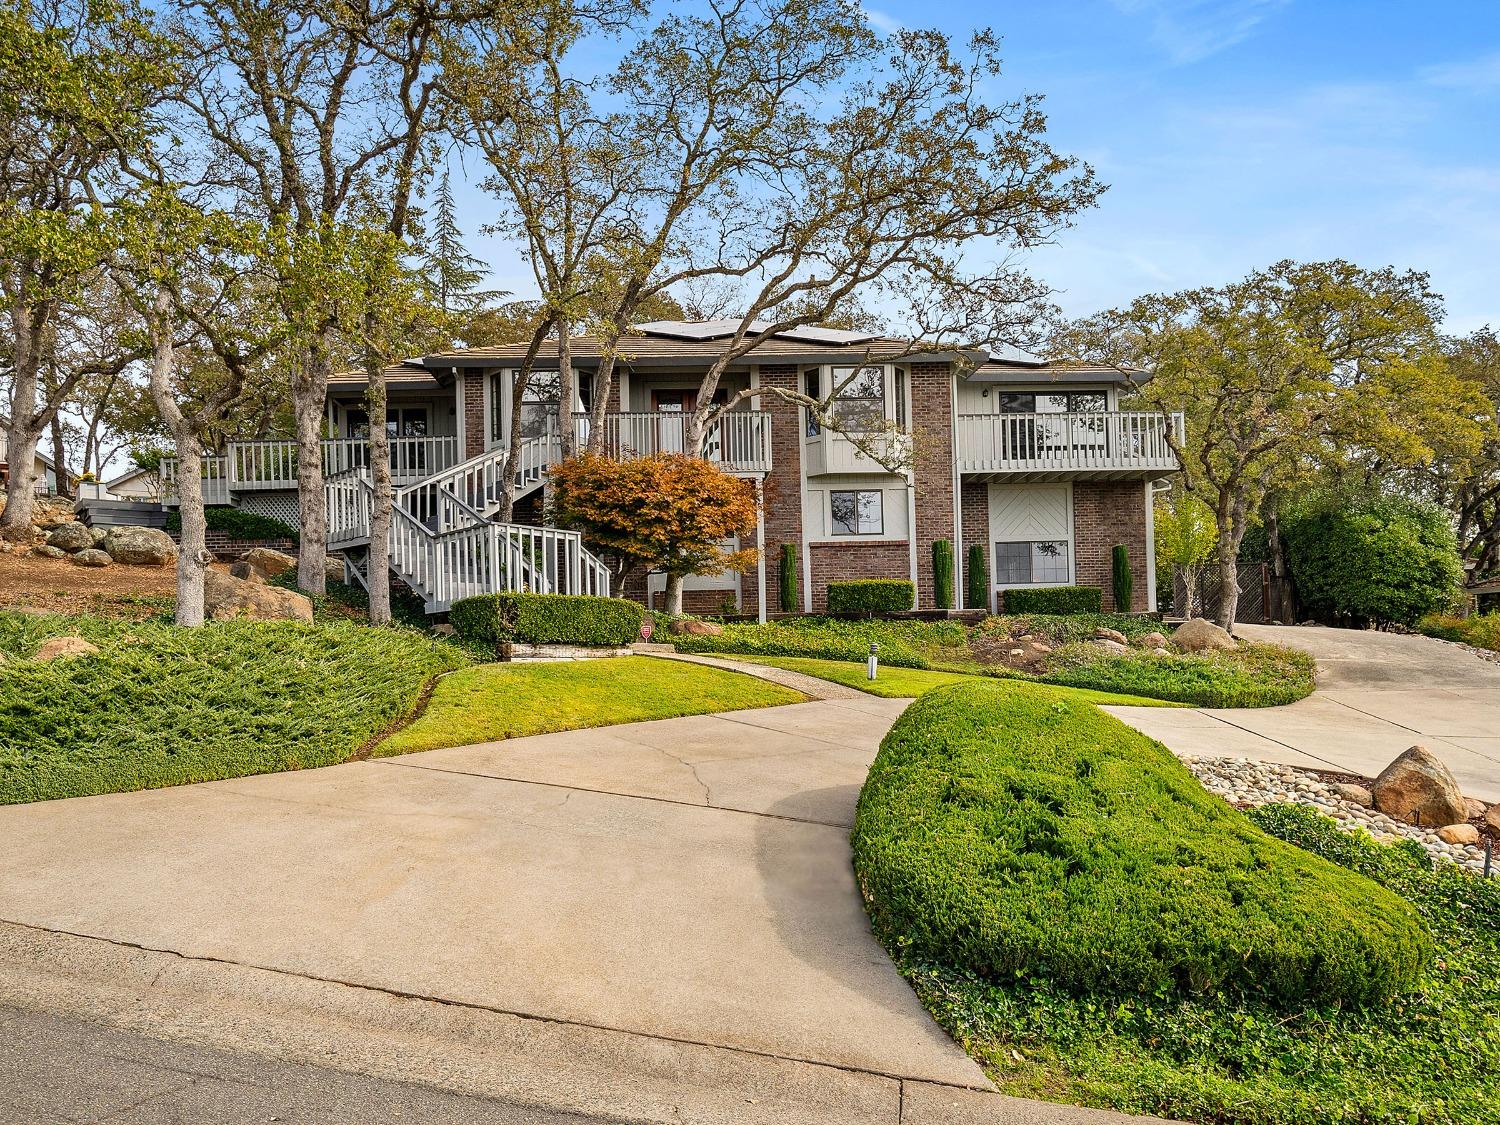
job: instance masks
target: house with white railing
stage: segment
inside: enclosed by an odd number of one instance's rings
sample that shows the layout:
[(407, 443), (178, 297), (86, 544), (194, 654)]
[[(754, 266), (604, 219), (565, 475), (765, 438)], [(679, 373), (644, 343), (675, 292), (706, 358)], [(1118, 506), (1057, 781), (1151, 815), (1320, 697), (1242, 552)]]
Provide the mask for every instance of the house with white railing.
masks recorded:
[[(687, 448), (687, 423), (698, 402), (701, 378), (737, 327), (733, 322), (660, 322), (640, 326), (627, 341), (606, 394), (602, 448), (612, 457), (632, 457), (666, 450), (700, 456), (762, 485), (763, 511), (753, 534), (762, 561), (753, 573), (690, 578), (684, 594), (690, 611), (766, 614), (785, 543), (796, 545), (800, 609), (822, 609), (829, 580), (859, 577), (912, 578), (921, 608), (934, 605), (931, 544), (941, 538), (953, 544), (961, 592), (970, 545), (981, 544), (991, 606), (1006, 588), (1074, 584), (1101, 585), (1109, 609), (1110, 552), (1123, 543), (1139, 578), (1133, 609), (1155, 608), (1151, 520), (1153, 483), (1178, 470), (1171, 441), (1182, 437), (1182, 417), (1128, 410), (1129, 380), (1109, 368), (1055, 367), (1028, 355), (953, 352), (912, 355), (908, 343), (863, 333), (808, 328), (774, 336), (728, 367), (714, 397), (731, 404), (695, 448)], [(609, 572), (575, 533), (545, 526), (547, 471), (561, 454), (564, 427), (587, 441), (600, 351), (584, 336), (573, 341), (575, 399), (561, 402), (556, 353), (542, 355), (519, 410), (512, 413), (512, 382), (525, 345), (451, 350), (415, 358), (389, 370), (386, 418), (397, 499), (390, 551), (392, 570), (439, 613), (467, 594), (498, 589), (609, 593)], [(362, 374), (335, 377), (328, 394), (322, 455), (330, 520), (330, 548), (346, 555), (351, 576), (362, 579), (369, 532), (368, 419)], [(204, 464), (206, 498), (296, 522), (297, 452), (291, 440), (233, 442)], [(874, 460), (861, 432), (909, 444), (910, 456), (899, 466)], [(831, 427), (791, 397), (822, 398), (837, 387)], [(516, 501), (511, 522), (495, 521), (504, 474), (513, 475)], [(621, 593), (653, 602), (664, 588), (664, 577), (651, 574)], [(522, 433), (520, 461), (507, 467), (506, 450), (514, 427)], [(172, 503), (172, 465), (164, 469), (165, 502)]]

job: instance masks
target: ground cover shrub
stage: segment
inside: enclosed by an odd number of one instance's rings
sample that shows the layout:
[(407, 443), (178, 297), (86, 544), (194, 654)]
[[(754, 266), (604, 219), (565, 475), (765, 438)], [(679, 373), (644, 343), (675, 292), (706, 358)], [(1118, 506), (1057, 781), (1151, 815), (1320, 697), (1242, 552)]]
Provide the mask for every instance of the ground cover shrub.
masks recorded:
[[(207, 529), (239, 539), (290, 539), (294, 544), (300, 540), (297, 529), (275, 518), (233, 507), (207, 507), (204, 512)], [(175, 509), (167, 514), (166, 529), (171, 532), (181, 533), (181, 514)]]
[(1414, 625), (1423, 615), (1442, 609), (1460, 582), (1462, 571), (1454, 534), (1446, 514), (1434, 506), (1398, 497), (1383, 496), (1374, 498), (1334, 497), (1293, 513), (1282, 521), (1288, 560), (1300, 601), (1311, 615), (1323, 621), (1359, 625), (1370, 623)]
[(871, 643), (879, 644), (881, 661), (895, 666), (923, 668), (932, 664), (931, 652), (963, 651), (966, 644), (966, 628), (959, 622), (860, 620), (814, 617), (800, 617), (759, 624), (725, 623), (721, 636), (675, 635), (670, 638), (680, 651), (771, 656), (796, 656), (864, 663)]
[(980, 635), (1015, 635), (1019, 633), (1029, 633), (1045, 637), (1049, 643), (1059, 646), (1091, 639), (1098, 628), (1108, 628), (1120, 632), (1133, 641), (1146, 634), (1161, 629), (1160, 623), (1149, 618), (1132, 614), (1060, 614), (1028, 613), (1017, 615), (1000, 615), (987, 618), (976, 627), (975, 632)]
[(1479, 878), (1448, 863), (1435, 863), (1413, 842), (1382, 846), (1363, 833), (1348, 833), (1308, 808), (1282, 805), (1255, 810), (1246, 815), (1265, 832), (1372, 880), (1411, 903), (1433, 935), (1437, 952), (1418, 988), (1371, 1006), (1305, 1005), (1291, 1011), (1234, 990), (1201, 996), (1103, 998), (1069, 993), (1044, 980), (991, 981), (947, 965), (897, 957), (902, 970), (935, 1017), (978, 1059), (1003, 1092), (1225, 1125), (1463, 1125), (1492, 1119), (1500, 1097), (1500, 880)]
[(469, 597), (454, 603), (449, 612), (449, 622), (460, 637), (473, 644), (496, 646), (507, 643), (542, 644), (568, 644), (614, 648), (637, 641), (645, 610), (640, 604), (626, 599), (576, 595), (505, 593)]
[(902, 579), (858, 579), (828, 582), (827, 590), (827, 607), (829, 613), (876, 613), (909, 611), (914, 607), (915, 587), (913, 581)]
[[(292, 568), (266, 580), (267, 584), (301, 593), (312, 601), (315, 622), (344, 621), (368, 621), (369, 593), (362, 586), (327, 580), (324, 594), (308, 594), (297, 585), (296, 569)], [(431, 622), (422, 599), (404, 585), (392, 584), (390, 604), (393, 620), (402, 625), (419, 630), (426, 630)]]
[(1031, 589), (1010, 589), (1002, 592), (1002, 608), (1006, 614), (1100, 614), (1102, 606), (1102, 589), (1098, 587), (1078, 586), (1060, 586)]
[[(413, 710), (432, 677), (468, 663), (458, 647), (406, 629), (373, 629), (356, 625), (234, 621), (187, 629), (156, 621), (132, 622), (80, 616), (38, 616), (0, 612), (0, 716), (0, 804), (149, 788), (340, 762)], [(101, 647), (100, 654), (40, 663), (29, 659), (45, 640), (75, 634)]]
[(1279, 1004), (1314, 1002), (1361, 1005), (1383, 1001), (1413, 988), (1430, 962), (1432, 943), (1417, 913), (1400, 896), (1268, 835), (1199, 784), (1165, 748), (1093, 707), (1035, 684), (977, 682), (929, 691), (907, 710), (885, 738), (860, 797), (852, 840), (855, 866), (877, 933), (892, 951), (999, 981), (1043, 981), (1071, 993), (1164, 998), (1232, 990)]
[(1093, 644), (1081, 643), (1058, 649), (1045, 677), (1047, 682), (1175, 701), (1208, 707), (1261, 707), (1286, 705), (1309, 695), (1314, 688), (1315, 660), (1306, 653), (1276, 645), (1246, 644), (1234, 652), (1176, 653), (1158, 655), (1139, 650), (1115, 655)]
[(1500, 613), (1492, 612), (1467, 618), (1442, 614), (1429, 614), (1420, 619), (1417, 625), (1418, 631), (1426, 635), (1469, 644), (1474, 646), (1500, 651)]

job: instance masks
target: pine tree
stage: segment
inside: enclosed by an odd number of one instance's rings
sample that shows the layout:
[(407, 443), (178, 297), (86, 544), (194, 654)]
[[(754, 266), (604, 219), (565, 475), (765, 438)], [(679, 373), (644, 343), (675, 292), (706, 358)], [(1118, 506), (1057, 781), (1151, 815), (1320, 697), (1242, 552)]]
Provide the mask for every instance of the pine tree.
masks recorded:
[(478, 284), (484, 276), (484, 262), (467, 252), (462, 231), (457, 222), (456, 207), (450, 185), (449, 174), (445, 171), (434, 199), (436, 205), (423, 263), (429, 281), (443, 313), (474, 311), (490, 294), (478, 290)]

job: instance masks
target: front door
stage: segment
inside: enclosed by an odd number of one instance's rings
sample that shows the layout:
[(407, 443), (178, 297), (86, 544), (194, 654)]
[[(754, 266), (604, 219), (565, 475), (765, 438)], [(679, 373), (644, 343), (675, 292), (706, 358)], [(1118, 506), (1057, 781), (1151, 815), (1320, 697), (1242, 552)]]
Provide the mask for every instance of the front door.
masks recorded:
[(697, 393), (695, 389), (653, 389), (651, 393), (652, 411), (659, 416), (656, 420), (656, 446), (659, 451), (675, 453), (685, 452), (685, 430), (687, 417), (697, 408)]

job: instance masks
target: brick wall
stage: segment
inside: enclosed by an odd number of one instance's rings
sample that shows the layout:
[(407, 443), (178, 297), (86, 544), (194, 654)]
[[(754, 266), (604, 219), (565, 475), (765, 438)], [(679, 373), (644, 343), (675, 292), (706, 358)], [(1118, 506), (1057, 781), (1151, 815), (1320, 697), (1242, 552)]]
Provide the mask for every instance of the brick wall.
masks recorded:
[[(222, 531), (208, 530), (206, 534), (206, 548), (221, 561), (237, 560), (244, 552), (254, 548), (268, 548), (290, 554), (297, 554), (297, 545), (289, 538), (282, 537), (249, 539), (233, 537)], [(169, 530), (168, 534), (176, 541), (180, 543), (181, 532)]]
[[(988, 486), (984, 483), (966, 479), (961, 486), (961, 508), (963, 548), (962, 557), (955, 560), (957, 590), (956, 595), (962, 605), (967, 609), (968, 574), (967, 570), (968, 554), (973, 544), (979, 544), (985, 551), (987, 585), (990, 577), (988, 573), (990, 547)], [(976, 608), (988, 608), (987, 600), (985, 605)]]
[[(800, 572), (802, 551), (801, 450), (802, 419), (800, 407), (774, 394), (766, 394), (760, 398), (760, 407), (771, 415), (773, 467), (765, 482), (765, 541), (768, 611), (779, 612), (779, 568), (781, 545), (788, 542), (797, 546)], [(791, 365), (760, 367), (760, 386), (778, 386), (791, 390), (797, 389), (797, 368)], [(744, 613), (757, 613), (754, 574), (747, 576)], [(799, 575), (799, 603), (804, 596)]]
[(464, 370), (462, 374), (463, 384), (463, 408), (464, 460), (484, 452), (486, 427), (485, 406), (485, 389), (486, 377), (481, 371)]
[(813, 543), (809, 545), (812, 569), (813, 608), (815, 612), (826, 609), (828, 583), (832, 581), (868, 578), (910, 579), (909, 541), (863, 542)]
[(1105, 612), (1115, 610), (1112, 588), (1112, 548), (1119, 543), (1127, 547), (1133, 578), (1132, 611), (1146, 611), (1148, 595), (1144, 483), (1138, 480), (1125, 481), (1078, 481), (1073, 487), (1076, 584), (1102, 587)]
[(931, 544), (940, 539), (955, 540), (953, 507), (952, 383), (948, 363), (919, 363), (912, 366), (910, 373), (912, 412), (911, 422), (916, 439), (917, 458), (914, 467), (918, 587), (917, 608), (935, 608), (935, 598)]

